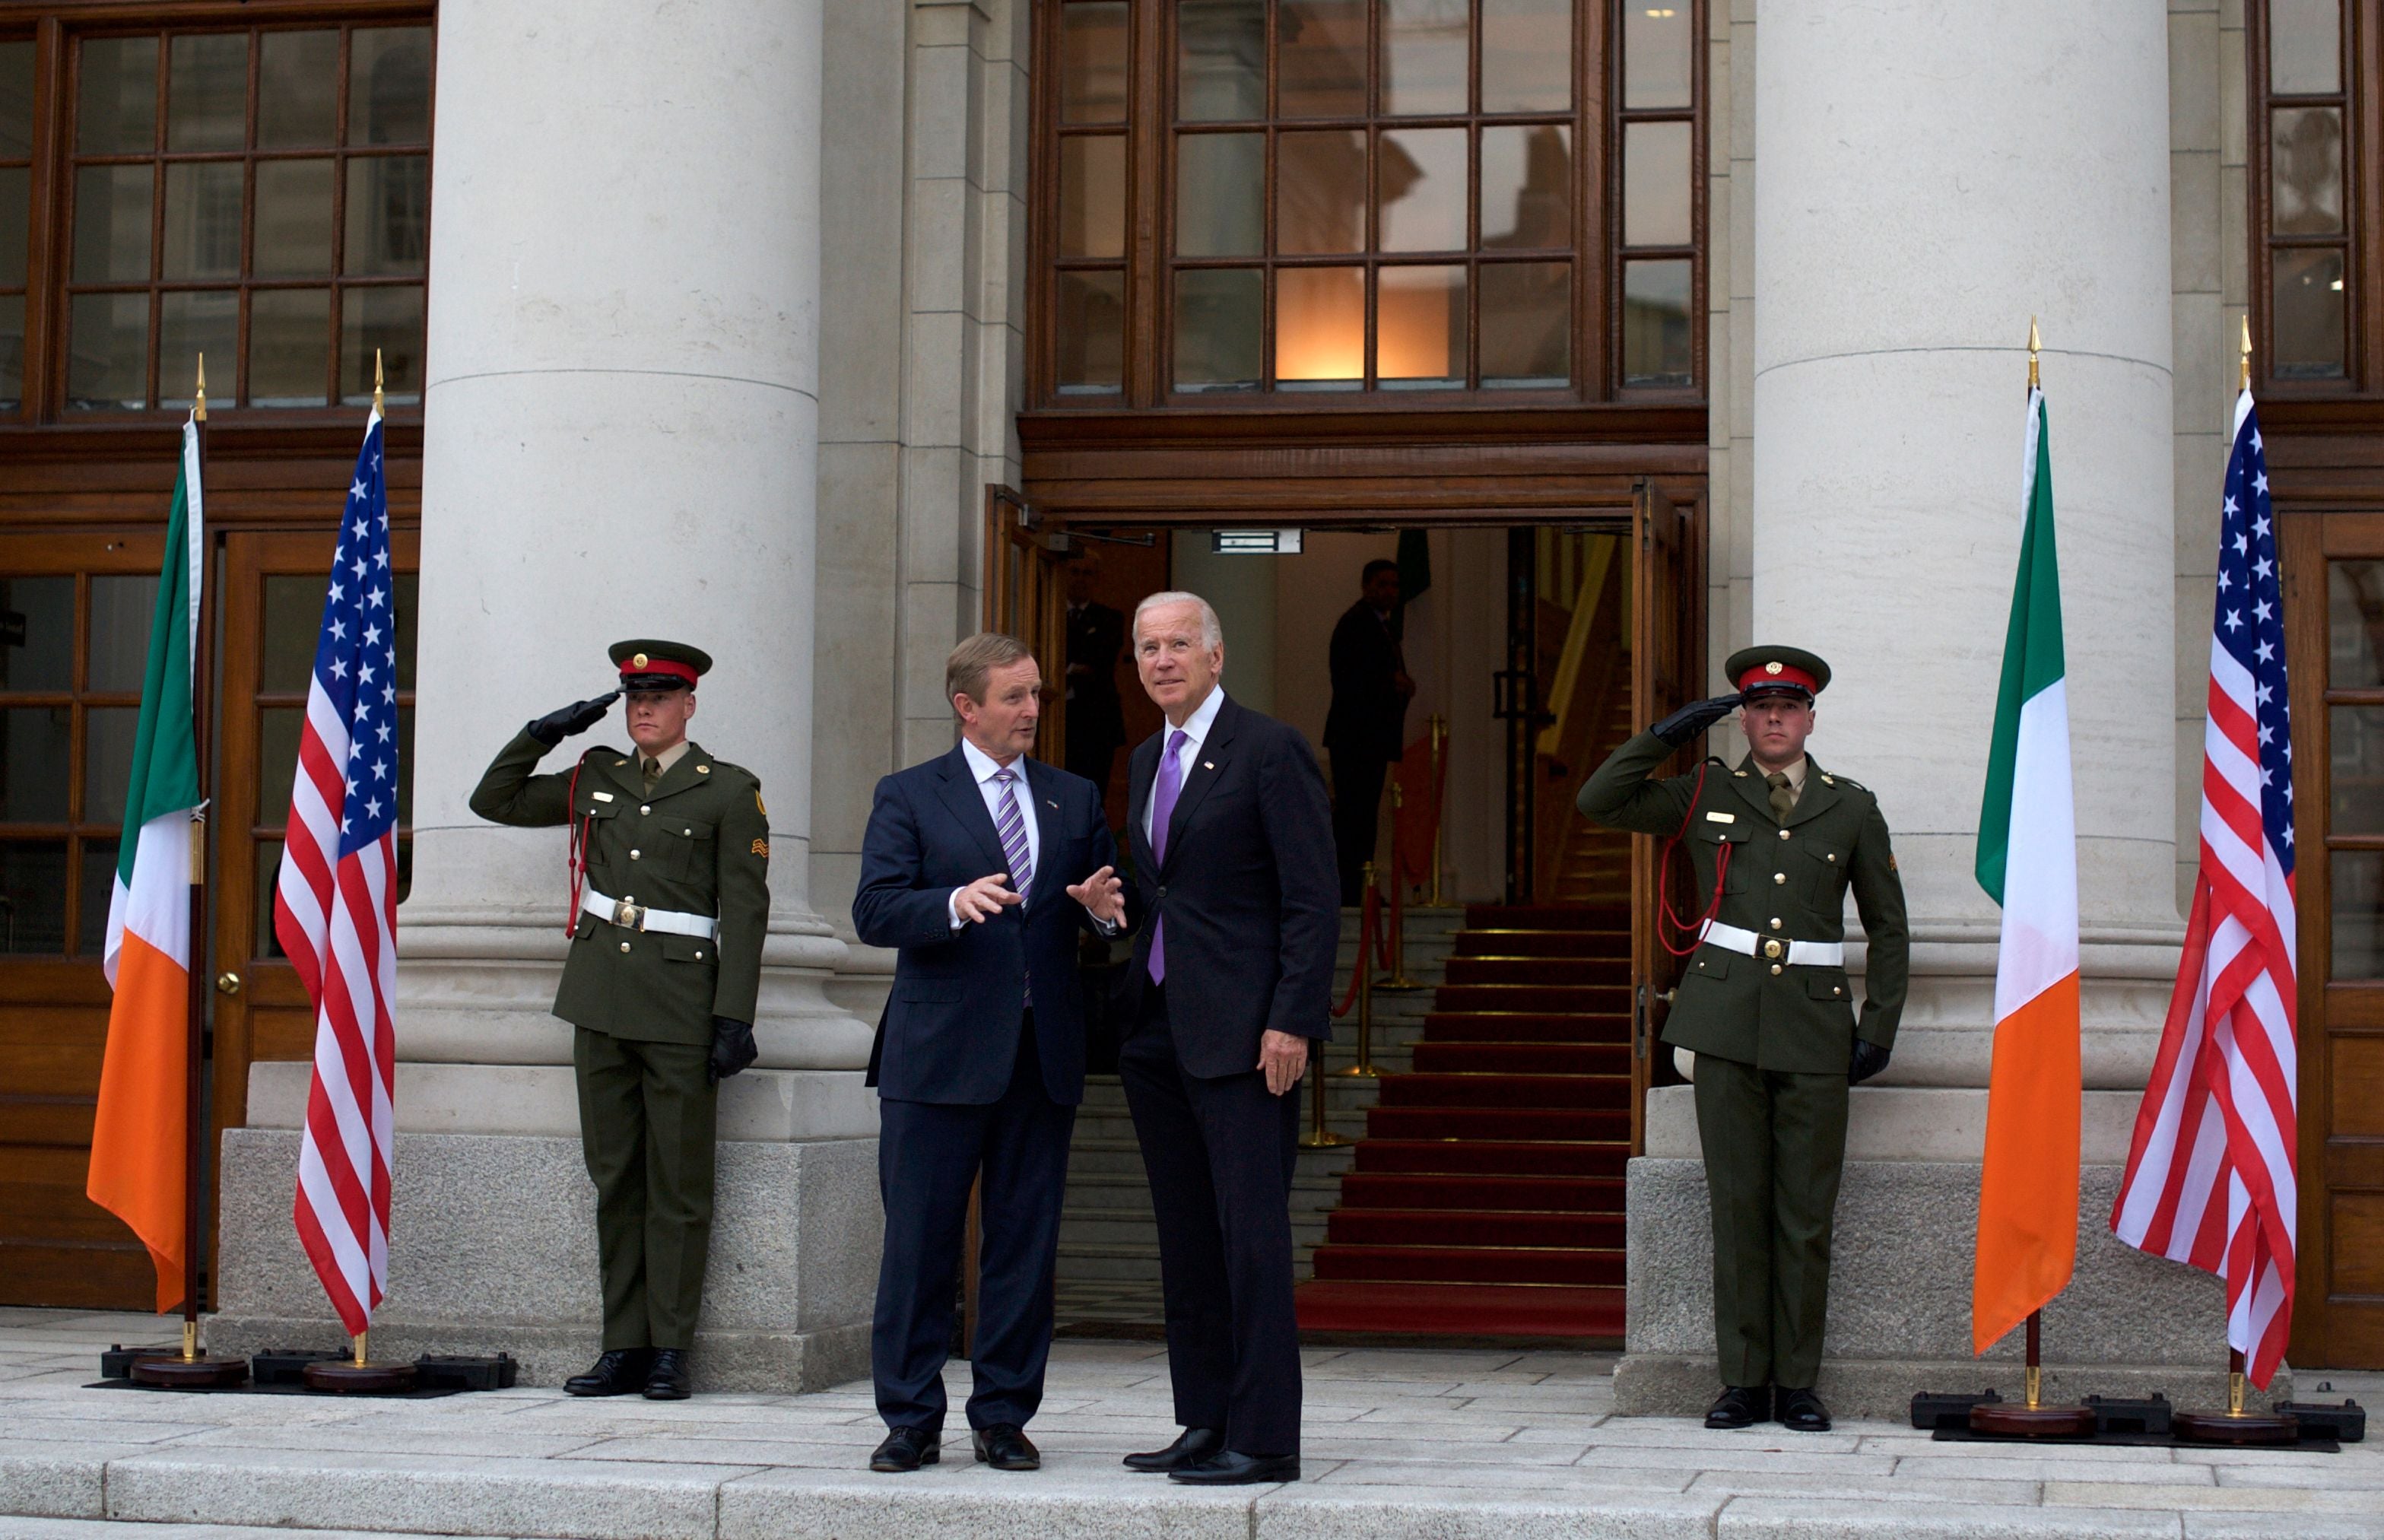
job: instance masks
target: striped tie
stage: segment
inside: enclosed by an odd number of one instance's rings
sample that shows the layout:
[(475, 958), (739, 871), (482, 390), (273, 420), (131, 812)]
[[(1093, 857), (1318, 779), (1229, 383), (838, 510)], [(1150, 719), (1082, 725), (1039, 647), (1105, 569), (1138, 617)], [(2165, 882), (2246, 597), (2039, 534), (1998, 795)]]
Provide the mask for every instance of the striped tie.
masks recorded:
[[(992, 778), (1001, 787), (997, 822), (999, 835), (1008, 864), (1012, 889), (1020, 895), (1023, 908), (1034, 874), (1022, 813), (1015, 795), (1014, 784), (1018, 777), (1010, 768), (999, 768)], [(1032, 1008), (1031, 974), (1026, 980), (1025, 1005)]]

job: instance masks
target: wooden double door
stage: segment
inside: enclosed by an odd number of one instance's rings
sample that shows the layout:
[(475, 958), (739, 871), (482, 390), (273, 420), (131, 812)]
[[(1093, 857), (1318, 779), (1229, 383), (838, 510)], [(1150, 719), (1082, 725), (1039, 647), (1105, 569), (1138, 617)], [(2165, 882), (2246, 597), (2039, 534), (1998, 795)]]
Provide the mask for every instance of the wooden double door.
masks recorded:
[[(147, 1252), (122, 1223), (84, 1198), (91, 1134), (111, 1000), (100, 962), (164, 537), (155, 529), (0, 535), (0, 1304), (146, 1309), (155, 1299)], [(211, 597), (217, 620), (210, 884), (208, 1101), (215, 1132), (244, 1122), (250, 1063), (312, 1057), (312, 1011), (272, 937), (271, 900), (334, 535), (333, 531), (225, 531), (215, 540)], [(395, 533), (401, 718), (401, 895), (409, 851), (416, 535)], [(213, 1214), (214, 1138), (205, 1172)]]

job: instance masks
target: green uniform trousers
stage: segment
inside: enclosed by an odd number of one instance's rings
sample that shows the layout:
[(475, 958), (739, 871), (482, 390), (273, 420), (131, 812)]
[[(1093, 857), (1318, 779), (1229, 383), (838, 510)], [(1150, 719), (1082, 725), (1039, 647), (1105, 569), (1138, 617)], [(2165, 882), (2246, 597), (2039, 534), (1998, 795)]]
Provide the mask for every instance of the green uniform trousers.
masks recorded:
[(585, 1164), (597, 1190), (597, 1223), (602, 1292), (604, 1349), (694, 1347), (714, 1210), (714, 1166), (717, 1087), (706, 1079), (710, 1046), (627, 1039), (577, 1027), (574, 1058)]
[(1699, 1054), (1694, 1064), (1695, 1098), (1709, 1189), (1714, 1246), (1714, 1291), (1718, 1370), (1725, 1385), (1812, 1388), (1822, 1356), (1834, 1211), (1842, 1174), (1849, 1101), (1847, 1074), (1768, 1072), (1747, 1063)]

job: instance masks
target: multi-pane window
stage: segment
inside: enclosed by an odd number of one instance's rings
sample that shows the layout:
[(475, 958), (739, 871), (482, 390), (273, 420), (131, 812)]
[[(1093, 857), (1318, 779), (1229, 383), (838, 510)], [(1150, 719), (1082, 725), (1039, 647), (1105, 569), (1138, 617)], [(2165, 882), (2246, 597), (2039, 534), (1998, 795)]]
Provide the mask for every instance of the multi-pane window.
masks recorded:
[(34, 46), (31, 40), (0, 37), (0, 415), (19, 411), (23, 398), (26, 292), (30, 258), (33, 109)]
[[(1148, 357), (1158, 396), (1578, 392), (1611, 379), (1623, 387), (1693, 387), (1696, 242), (1695, 6), (1536, 0), (1064, 0), (1046, 34), (1052, 82), (1045, 155), (1050, 395), (1064, 399), (1125, 393), (1135, 360)], [(1611, 346), (1611, 370), (1586, 349)]]
[(178, 405), (191, 399), (198, 354), (208, 358), (210, 400), (227, 405), (303, 407), (370, 401), (376, 350), (384, 357), (391, 401), (419, 400), (427, 261), (432, 46), (428, 26), (328, 27), (86, 36), (74, 41), (68, 176), (64, 403), (69, 412)]
[(2350, 374), (2349, 319), (2353, 266), (2347, 208), (2346, 127), (2351, 103), (2345, 67), (2342, 0), (2267, 0), (2265, 32), (2266, 71), (2259, 93), (2266, 158), (2265, 242), (2268, 283), (2266, 336), (2271, 379), (2278, 380), (2343, 380)]

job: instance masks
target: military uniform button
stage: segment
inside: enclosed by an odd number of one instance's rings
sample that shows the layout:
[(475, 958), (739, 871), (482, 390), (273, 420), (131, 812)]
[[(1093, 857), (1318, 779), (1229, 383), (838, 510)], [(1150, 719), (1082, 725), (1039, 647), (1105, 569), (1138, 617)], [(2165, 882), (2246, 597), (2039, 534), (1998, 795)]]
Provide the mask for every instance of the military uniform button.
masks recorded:
[(1785, 880), (1785, 874), (1784, 873), (1774, 873), (1773, 879), (1775, 885), (1784, 885)]
[(1769, 921), (1769, 928), (1776, 931), (1782, 928), (1782, 920), (1778, 917), (1772, 917)]
[(1782, 965), (1778, 963), (1774, 963), (1770, 965), (1770, 973), (1774, 975), (1780, 975), (1782, 971)]
[(1832, 997), (1842, 996), (1844, 987), (1832, 986)]
[(700, 948), (694, 953), (695, 960), (701, 961), (703, 957), (704, 953)]
[(1829, 863), (1835, 863), (1837, 860), (1836, 854), (1832, 852), (1828, 854), (1826, 858)]
[(634, 849), (629, 851), (630, 859), (637, 860), (641, 858), (641, 851)]
[(1778, 832), (1778, 838), (1783, 841), (1791, 838), (1791, 833), (1788, 829), (1782, 828)]
[(631, 943), (625, 940), (619, 944), (621, 952), (626, 953), (631, 950)]
[(651, 815), (651, 805), (641, 805), (639, 809), (641, 815)]

